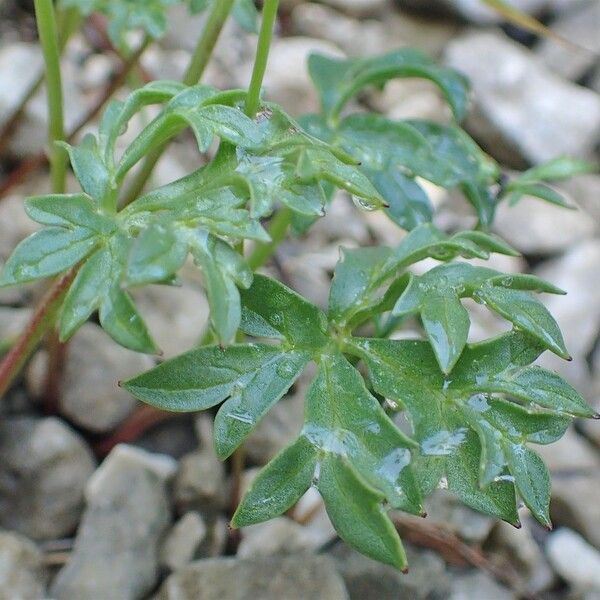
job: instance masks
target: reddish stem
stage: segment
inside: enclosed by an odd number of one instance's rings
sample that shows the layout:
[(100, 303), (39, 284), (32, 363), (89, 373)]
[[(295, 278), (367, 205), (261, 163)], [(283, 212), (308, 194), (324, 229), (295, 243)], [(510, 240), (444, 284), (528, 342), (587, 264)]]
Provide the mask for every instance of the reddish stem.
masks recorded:
[(43, 402), (44, 404), (44, 412), (49, 415), (54, 415), (58, 413), (61, 392), (62, 378), (67, 356), (68, 345), (60, 341), (57, 330), (53, 330), (48, 333), (47, 345), (48, 359), (45, 376)]
[(94, 450), (98, 456), (105, 456), (117, 445), (121, 443), (129, 443), (136, 440), (149, 429), (162, 422), (176, 416), (176, 413), (162, 411), (150, 406), (143, 405), (138, 408), (124, 421), (119, 426), (110, 436), (100, 441), (94, 445)]
[(39, 304), (30, 321), (11, 349), (5, 356), (0, 364), (0, 398), (3, 397), (17, 376), (48, 330), (52, 327), (65, 295), (79, 268), (75, 267), (52, 285)]

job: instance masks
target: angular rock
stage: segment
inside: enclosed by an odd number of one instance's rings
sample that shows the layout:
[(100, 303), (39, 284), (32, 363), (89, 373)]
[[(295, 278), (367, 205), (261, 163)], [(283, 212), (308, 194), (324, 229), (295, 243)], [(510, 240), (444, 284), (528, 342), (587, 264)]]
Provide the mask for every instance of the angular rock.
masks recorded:
[(552, 493), (551, 516), (555, 525), (566, 526), (579, 532), (596, 547), (600, 548), (600, 504), (598, 500), (598, 489), (600, 489), (600, 475), (597, 471), (580, 474), (559, 476), (554, 476), (552, 482)]
[(175, 470), (175, 461), (169, 457), (151, 454), (131, 446), (119, 445), (112, 451), (92, 477), (86, 489), (87, 507), (81, 522), (70, 559), (54, 580), (51, 590), (52, 597), (58, 600), (81, 598), (88, 600), (103, 600), (115, 598), (122, 600), (137, 600), (149, 593), (157, 582), (159, 561), (159, 543), (170, 520), (170, 509), (165, 483)]
[[(386, 13), (384, 20), (367, 19), (359, 21), (327, 6), (309, 2), (298, 4), (292, 13), (291, 18), (294, 32), (307, 37), (323, 39), (334, 43), (350, 56), (372, 56), (395, 50), (403, 45), (417, 46), (429, 54), (437, 56), (452, 36), (456, 34), (458, 26), (454, 23), (435, 21), (417, 15)], [(359, 37), (365, 43), (355, 44)]]
[[(68, 347), (68, 357), (62, 383), (62, 390), (59, 409), (61, 413), (79, 426), (96, 433), (106, 432), (111, 430), (130, 414), (136, 403), (135, 399), (117, 385), (119, 381), (140, 373), (151, 368), (155, 361), (150, 357), (123, 348), (111, 340), (99, 326), (88, 322), (76, 333)], [(28, 380), (30, 392), (35, 396), (40, 396), (45, 368), (46, 358), (45, 354), (40, 354), (31, 366)]]
[(577, 81), (597, 64), (597, 57), (600, 52), (600, 3), (594, 0), (589, 1), (577, 2), (572, 10), (568, 12), (552, 23), (551, 29), (565, 39), (575, 42), (581, 48), (572, 48), (558, 42), (554, 39), (542, 38), (535, 49), (536, 53), (548, 68), (556, 74), (573, 81)]
[(187, 351), (197, 344), (206, 328), (209, 314), (208, 304), (205, 295), (198, 287), (187, 282), (181, 287), (159, 286), (146, 287), (135, 294), (136, 303), (164, 357), (169, 358)]
[(191, 415), (184, 413), (174, 415), (169, 415), (169, 418), (157, 424), (146, 431), (133, 443), (136, 446), (153, 453), (164, 454), (168, 455), (178, 460), (185, 455), (194, 451), (197, 447), (197, 439), (194, 432), (192, 419)]
[(252, 558), (262, 556), (279, 556), (304, 552), (316, 549), (309, 534), (303, 526), (285, 517), (279, 517), (266, 522), (246, 527), (241, 530), (242, 539), (238, 548), (237, 556), (241, 558)]
[(389, 6), (389, 0), (323, 0), (323, 2), (348, 14), (355, 17), (363, 17), (375, 15), (380, 13)]
[(173, 491), (176, 506), (179, 514), (194, 510), (210, 517), (215, 516), (226, 506), (227, 498), (226, 480), (224, 466), (210, 447), (204, 447), (200, 450), (186, 455), (180, 460), (174, 482)]
[(478, 571), (458, 576), (452, 576), (452, 590), (447, 600), (471, 600), (478, 598), (489, 600), (517, 600), (517, 596), (507, 589), (499, 584), (493, 579), (482, 571)]
[(19, 105), (31, 86), (38, 78), (43, 67), (43, 60), (38, 45), (27, 43), (13, 43), (0, 48), (0, 126), (8, 119)]
[(522, 528), (518, 529), (504, 522), (499, 522), (496, 526), (489, 541), (486, 545), (488, 552), (494, 556), (502, 557), (502, 564), (508, 563), (512, 565), (519, 580), (520, 587), (533, 595), (539, 594), (553, 587), (556, 577), (542, 550), (533, 537), (531, 525), (529, 519), (522, 519)]
[[(504, 20), (502, 16), (497, 12), (486, 6), (479, 0), (396, 0), (398, 4), (404, 7), (425, 12), (429, 12), (433, 11), (445, 14), (453, 14), (462, 18), (476, 23), (483, 24), (498, 23)], [(531, 14), (537, 14), (545, 8), (551, 6), (566, 4), (572, 0), (511, 0), (511, 6)]]
[(161, 565), (172, 571), (176, 571), (182, 568), (197, 557), (197, 552), (205, 538), (207, 533), (207, 526), (202, 516), (197, 512), (192, 511), (185, 514), (172, 528), (165, 539), (161, 548), (160, 557)]
[(447, 598), (450, 581), (443, 560), (431, 551), (419, 551), (406, 544), (410, 572), (403, 574), (393, 568), (377, 562), (358, 553), (342, 543), (337, 543), (331, 553), (344, 580), (351, 600), (427, 600), (435, 598)]
[(541, 298), (560, 326), (568, 349), (574, 358), (573, 362), (566, 362), (546, 352), (541, 358), (540, 363), (544, 367), (556, 370), (585, 393), (586, 374), (588, 378), (586, 358), (593, 348), (600, 330), (600, 304), (597, 300), (600, 287), (600, 239), (591, 239), (575, 246), (560, 258), (543, 263), (535, 270), (535, 274), (551, 282), (567, 292), (567, 296), (542, 295)]
[(561, 528), (549, 536), (546, 545), (546, 551), (551, 564), (559, 575), (576, 589), (583, 591), (593, 589), (600, 591), (600, 552), (586, 541), (582, 536), (567, 528)]
[(77, 525), (83, 506), (83, 494), (85, 485), (94, 470), (94, 459), (90, 450), (82, 438), (58, 418), (5, 417), (0, 422), (0, 525), (20, 532), (35, 540), (51, 540), (71, 534)]
[(471, 81), (473, 89), (474, 109), (472, 116), (467, 120), (467, 128), (484, 146), (488, 152), (508, 165), (518, 167), (528, 163), (536, 164), (563, 155), (588, 157), (598, 142), (600, 134), (600, 97), (592, 91), (560, 79), (539, 62), (534, 54), (498, 32), (472, 32), (453, 41), (446, 50), (446, 60), (448, 64), (464, 73)]
[(598, 224), (588, 212), (582, 209), (574, 210), (569, 210), (529, 197), (524, 197), (516, 206), (510, 206), (505, 202), (499, 205), (493, 227), (496, 232), (511, 245), (526, 255), (551, 255), (567, 250), (581, 241), (592, 238), (598, 231)]
[(43, 555), (34, 543), (25, 537), (12, 532), (0, 531), (0, 600), (41, 600), (46, 597), (45, 591), (48, 574), (43, 563)]
[(192, 563), (167, 579), (156, 596), (154, 600), (247, 600), (252, 598), (263, 600), (305, 600), (314, 598), (320, 600), (348, 600), (348, 595), (342, 579), (338, 573), (332, 560), (322, 556), (300, 555), (287, 557), (269, 557), (252, 560), (240, 560), (232, 558), (210, 559)]
[[(600, 472), (600, 457), (595, 449), (586, 439), (571, 428), (566, 433), (562, 438), (553, 444), (545, 445), (540, 445), (536, 447), (536, 452), (543, 458), (551, 473), (560, 472), (566, 473), (583, 472)], [(591, 422), (598, 427), (597, 421)]]

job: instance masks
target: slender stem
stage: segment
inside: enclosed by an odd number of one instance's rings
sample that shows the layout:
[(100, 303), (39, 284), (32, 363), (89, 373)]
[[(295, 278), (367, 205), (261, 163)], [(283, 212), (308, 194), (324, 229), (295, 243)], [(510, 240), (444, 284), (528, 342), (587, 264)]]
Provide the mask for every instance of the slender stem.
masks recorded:
[(36, 18), (39, 36), (44, 56), (46, 71), (46, 81), (48, 105), (50, 157), (52, 188), (54, 193), (63, 193), (65, 189), (67, 166), (67, 155), (64, 149), (60, 148), (55, 142), (65, 140), (64, 126), (62, 82), (60, 67), (60, 52), (54, 7), (52, 0), (34, 0)]
[(261, 88), (267, 65), (268, 58), (273, 36), (273, 32), (279, 4), (279, 0), (265, 0), (261, 27), (259, 35), (258, 45), (256, 57), (249, 90), (246, 99), (245, 112), (249, 117), (254, 118), (260, 105)]
[(264, 265), (274, 253), (281, 242), (285, 239), (288, 228), (291, 223), (292, 215), (292, 211), (286, 207), (282, 207), (275, 215), (272, 220), (268, 231), (271, 238), (271, 242), (259, 243), (247, 260), (249, 266), (253, 271)]
[(43, 298), (26, 328), (15, 342), (0, 364), (0, 399), (4, 395), (41, 340), (48, 330), (54, 323), (67, 291), (77, 272), (76, 267), (68, 273), (53, 285)]
[[(61, 51), (53, 0), (34, 0), (37, 27), (45, 63), (45, 73), (48, 113), (48, 135), (50, 170), (53, 193), (64, 193), (66, 189), (66, 179), (68, 163), (67, 152), (55, 142), (65, 141), (63, 95), (60, 62)], [(51, 332), (48, 345), (49, 359), (46, 381), (47, 385), (46, 398), (51, 398), (52, 402), (56, 404), (58, 393), (58, 379), (62, 370), (65, 351), (55, 332)], [(42, 321), (47, 329), (51, 327), (53, 319), (49, 320)], [(26, 360), (28, 354), (22, 354), (20, 360)], [(26, 347), (27, 352), (33, 351), (32, 347)]]
[[(125, 60), (119, 72), (107, 86), (96, 103), (81, 119), (70, 132), (67, 137), (67, 142), (72, 142), (77, 135), (84, 127), (96, 117), (115, 92), (123, 86), (126, 81), (128, 76), (138, 63), (142, 55), (148, 46), (148, 40), (145, 40), (136, 51), (135, 53)], [(0, 200), (10, 189), (19, 184), (31, 173), (35, 171), (46, 163), (47, 157), (44, 151), (21, 162), (12, 172), (5, 181), (0, 184)], [(0, 133), (0, 153), (2, 150), (2, 138)]]
[[(12, 113), (0, 130), (0, 153), (4, 151), (11, 137), (15, 130), (17, 124), (23, 115), (26, 107), (29, 102), (39, 90), (46, 75), (42, 72), (36, 80), (32, 83), (19, 104)], [(58, 42), (60, 52), (62, 53), (69, 39), (77, 28), (81, 20), (77, 9), (68, 9), (61, 13), (58, 20), (59, 32), (59, 38)]]
[(207, 19), (203, 34), (197, 44), (190, 63), (183, 79), (183, 83), (188, 86), (193, 85), (199, 82), (208, 64), (225, 23), (233, 7), (234, 0), (220, 0), (213, 3), (212, 9)]
[[(251, 118), (255, 117), (260, 105), (261, 89), (267, 66), (279, 4), (279, 0), (265, 0), (256, 56), (248, 93), (246, 97), (245, 112)], [(271, 238), (270, 242), (259, 244), (248, 259), (248, 263), (251, 269), (255, 270), (264, 264), (272, 255), (285, 236), (291, 222), (292, 212), (285, 206), (273, 218), (269, 231)]]
[[(197, 84), (202, 77), (229, 15), (233, 7), (234, 0), (220, 0), (214, 3), (205, 25), (204, 31), (197, 44), (182, 82), (189, 86)], [(126, 206), (136, 199), (142, 192), (156, 165), (165, 151), (168, 144), (164, 144), (148, 154), (123, 196), (122, 205)]]

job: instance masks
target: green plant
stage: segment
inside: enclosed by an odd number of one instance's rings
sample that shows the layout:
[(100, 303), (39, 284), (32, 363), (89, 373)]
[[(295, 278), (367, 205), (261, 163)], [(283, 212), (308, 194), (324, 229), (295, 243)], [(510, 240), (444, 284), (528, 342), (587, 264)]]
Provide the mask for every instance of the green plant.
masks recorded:
[[(167, 20), (165, 12), (170, 6), (182, 3), (183, 0), (61, 0), (62, 6), (68, 9), (75, 9), (84, 16), (97, 12), (105, 15), (109, 21), (108, 32), (114, 44), (122, 48), (127, 48), (127, 33), (139, 29), (152, 38), (156, 39), (163, 36), (167, 27)], [(256, 31), (257, 15), (256, 8), (252, 0), (234, 0), (232, 14), (243, 28), (249, 31)], [(216, 4), (216, 0), (186, 0), (192, 14), (199, 13)]]
[[(262, 470), (231, 520), (235, 527), (260, 522), (288, 511), (312, 484), (317, 487), (339, 536), (365, 554), (404, 570), (407, 558), (388, 512), (390, 508), (423, 515), (423, 499), (444, 481), (449, 490), (474, 509), (518, 525), (517, 496), (540, 522), (549, 527), (550, 480), (545, 465), (528, 444), (548, 444), (560, 438), (574, 417), (597, 417), (577, 392), (555, 374), (533, 365), (545, 349), (569, 359), (558, 325), (534, 294), (564, 292), (534, 276), (506, 274), (462, 260), (517, 252), (488, 231), (499, 201), (515, 202), (526, 194), (564, 205), (561, 195), (545, 183), (589, 168), (583, 163), (561, 158), (504, 182), (499, 168), (456, 123), (466, 114), (469, 84), (458, 73), (438, 66), (418, 51), (404, 49), (377, 58), (344, 60), (312, 55), (308, 66), (321, 100), (322, 113), (295, 120), (260, 95), (278, 2), (266, 0), (250, 90), (219, 91), (206, 85), (156, 81), (132, 92), (126, 100), (108, 104), (96, 135), (87, 135), (76, 147), (64, 144), (82, 192), (29, 198), (24, 207), (31, 218), (45, 227), (15, 248), (0, 277), (0, 285), (8, 286), (62, 274), (21, 340), (0, 366), (0, 389), (5, 389), (45, 331), (55, 323), (64, 342), (97, 310), (102, 327), (119, 344), (144, 353), (158, 351), (127, 290), (150, 284), (173, 284), (189, 254), (202, 271), (211, 311), (211, 335), (207, 343), (121, 384), (148, 404), (170, 411), (199, 411), (221, 405), (215, 417), (215, 446), (220, 458), (228, 458), (312, 361), (318, 369), (306, 396), (305, 424), (297, 439)], [(335, 271), (326, 313), (276, 280), (254, 272), (267, 261), (290, 227), (302, 233), (325, 211), (335, 187), (349, 192), (361, 210), (383, 209), (407, 234), (398, 246), (344, 250)], [(348, 102), (363, 90), (404, 76), (430, 79), (447, 99), (455, 121), (448, 125), (415, 120), (395, 122), (377, 114), (348, 113)], [(163, 151), (168, 141), (188, 127), (194, 134), (200, 153), (207, 152), (217, 137), (220, 146), (211, 160), (183, 178), (130, 199), (124, 189), (127, 175), (136, 164)], [(432, 208), (420, 180), (461, 191), (478, 216), (478, 229), (445, 234), (431, 225)], [(470, 297), (513, 324), (511, 332), (477, 344), (467, 344), (470, 319), (461, 299)], [(163, 108), (119, 156), (114, 145), (133, 116), (150, 103)], [(409, 315), (418, 315), (426, 340), (391, 339)], [(225, 17), (234, 5), (231, 1), (217, 22), (208, 21), (200, 61), (204, 66)], [(421, 276), (412, 275), (409, 268), (428, 257), (441, 263)], [(397, 415), (406, 415), (412, 430), (404, 434), (394, 422)], [(249, 255), (244, 252), (244, 241), (253, 240), (257, 248)], [(51, 13), (39, 11), (40, 27)]]

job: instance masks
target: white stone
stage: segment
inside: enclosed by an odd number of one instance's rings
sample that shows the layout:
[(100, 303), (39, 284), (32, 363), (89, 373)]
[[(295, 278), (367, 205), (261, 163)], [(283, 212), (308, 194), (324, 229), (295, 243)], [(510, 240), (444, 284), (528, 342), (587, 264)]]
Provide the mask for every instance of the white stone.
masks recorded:
[(578, 589), (583, 590), (595, 589), (600, 590), (600, 552), (592, 546), (579, 534), (567, 528), (562, 528), (551, 534), (546, 544), (546, 552), (553, 567), (563, 579)]
[(472, 81), (475, 111), (466, 123), (468, 127), (492, 155), (512, 166), (519, 166), (519, 154), (524, 163), (538, 163), (563, 155), (578, 157), (588, 157), (600, 139), (600, 97), (592, 91), (561, 79), (546, 68), (533, 53), (499, 32), (488, 31), (468, 33), (450, 43), (446, 51), (446, 64), (461, 71)]
[(88, 481), (85, 492), (87, 501), (90, 502), (103, 496), (107, 483), (115, 478), (116, 474), (125, 468), (142, 469), (149, 471), (163, 481), (167, 481), (175, 474), (177, 467), (177, 461), (170, 456), (151, 453), (139, 448), (125, 444), (119, 444), (114, 448)]

